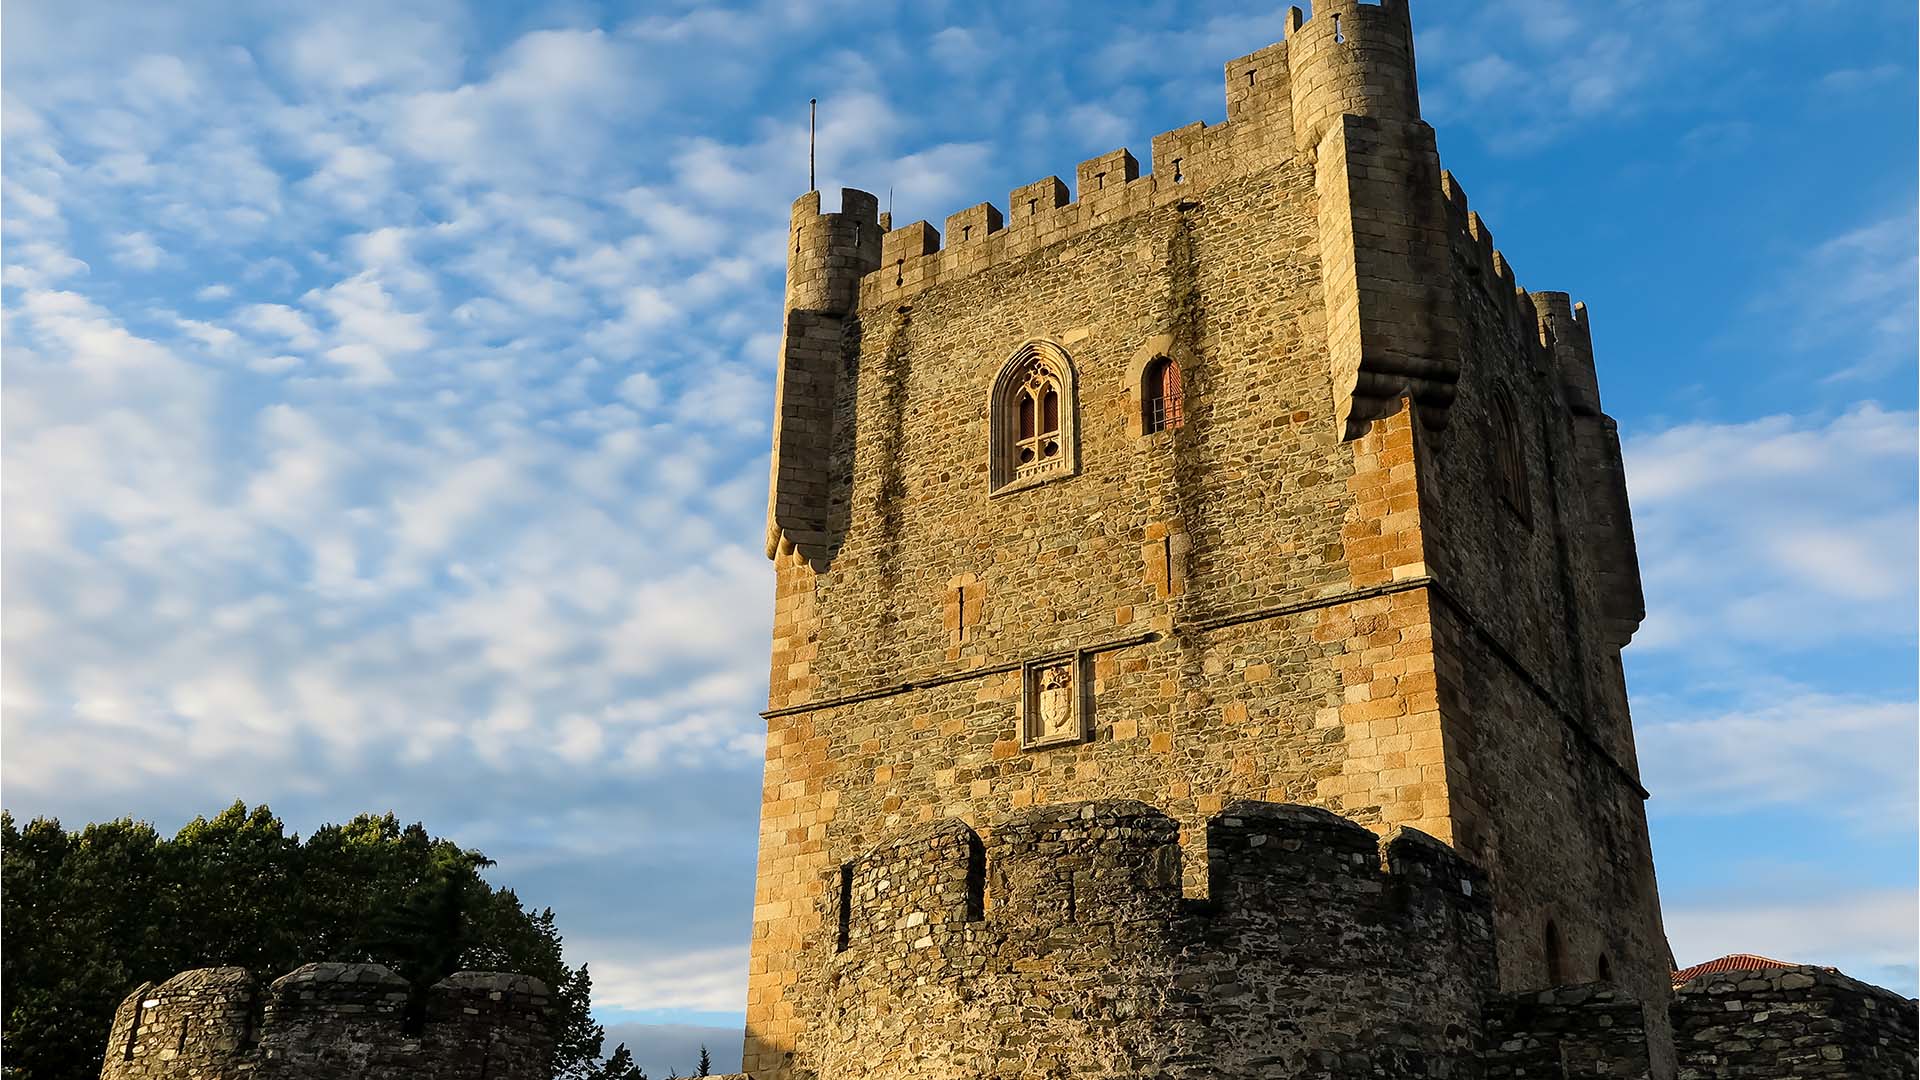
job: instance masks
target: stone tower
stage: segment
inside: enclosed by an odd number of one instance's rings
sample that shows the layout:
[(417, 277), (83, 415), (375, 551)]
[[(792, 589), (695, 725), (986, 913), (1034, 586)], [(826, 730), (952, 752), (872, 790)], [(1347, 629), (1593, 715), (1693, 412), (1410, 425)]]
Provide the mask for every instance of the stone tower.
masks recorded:
[[(1375, 1033), (1415, 1013), (1426, 1031), (1379, 1039), (1422, 1061), (1454, 1054), (1468, 998), (1442, 975), (1399, 986), (1378, 968), (1448, 972), (1510, 992), (1605, 979), (1644, 1004), (1652, 1074), (1670, 1075), (1669, 974), (1619, 652), (1644, 614), (1617, 436), (1599, 401), (1587, 314), (1563, 293), (1522, 290), (1421, 122), (1406, 1), (1320, 0), (1311, 21), (1291, 11), (1283, 41), (1226, 64), (1226, 122), (1183, 127), (1152, 139), (1150, 174), (1123, 148), (1080, 164), (1074, 189), (1052, 176), (948, 217), (893, 229), (869, 194), (846, 190), (834, 214), (811, 192), (794, 204), (767, 533), (778, 581), (744, 1068), (759, 1080), (836, 1075), (895, 1046), (901, 1064), (869, 1076), (1048, 1075), (1063, 1037), (1126, 1075), (1170, 1075), (1229, 1045), (1252, 1074), (1370, 1037), (1301, 1017), (1344, 999)], [(1097, 963), (1034, 975), (1070, 945), (1130, 973), (1103, 991)], [(1221, 986), (1268, 1001), (1291, 985), (1304, 1012), (1223, 1007)], [(1246, 1049), (1255, 1031), (1294, 1030), (1299, 1046)], [(1144, 1015), (1168, 1034), (1148, 1053), (1130, 1023)], [(1248, 935), (1336, 943), (1311, 956)], [(1476, 945), (1477, 905), (1486, 905), (1493, 948)], [(1430, 1075), (1398, 1058), (1377, 1075)]]

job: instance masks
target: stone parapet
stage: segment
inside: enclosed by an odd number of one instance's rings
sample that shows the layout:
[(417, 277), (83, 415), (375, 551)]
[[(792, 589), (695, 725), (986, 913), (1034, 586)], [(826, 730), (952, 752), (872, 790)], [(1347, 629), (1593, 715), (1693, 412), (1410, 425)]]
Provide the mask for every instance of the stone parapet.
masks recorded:
[(548, 1080), (553, 1039), (547, 1020), (548, 990), (541, 981), (524, 975), (461, 971), (430, 987), (418, 1016), (409, 984), (381, 964), (314, 962), (261, 987), (245, 968), (196, 969), (137, 989), (121, 1004), (114, 1020), (101, 1073), (102, 1080), (508, 1080)]
[(1596, 983), (1497, 996), (1488, 1002), (1483, 1073), (1485, 1080), (1515, 1080), (1552, 1077), (1567, 1080), (1602, 1080), (1606, 1078), (1644, 1078), (1651, 1075), (1644, 1006), (1610, 984)]
[(1675, 989), (1671, 1009), (1679, 1080), (1771, 1080), (1783, 1077), (1846, 1077), (1855, 1080), (1912, 1080), (1916, 1075), (1916, 1002), (1826, 968), (1803, 966), (1764, 970), (1716, 972), (1697, 976)]
[(1435, 840), (1403, 829), (1382, 844), (1375, 834), (1323, 809), (1256, 802), (1233, 803), (1208, 823), (1205, 841), (1210, 897), (1182, 896), (1180, 828), (1170, 817), (1140, 802), (1112, 800), (1028, 808), (999, 823), (985, 840), (957, 819), (906, 831), (842, 868), (821, 894), (838, 937), (831, 945), (827, 1008), (809, 1038), (802, 1071), (872, 1078), (953, 1076), (1226, 1077), (1337, 1075), (1439, 1076), (1474, 1053), (1481, 998), (1493, 988), (1491, 904), (1484, 875)]

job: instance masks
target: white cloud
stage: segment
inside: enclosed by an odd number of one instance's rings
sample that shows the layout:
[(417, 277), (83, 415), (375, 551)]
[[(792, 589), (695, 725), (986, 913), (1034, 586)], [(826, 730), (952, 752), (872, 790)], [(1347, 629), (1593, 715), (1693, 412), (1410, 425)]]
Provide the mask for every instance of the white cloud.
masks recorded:
[(379, 90), (416, 89), (446, 85), (458, 75), (459, 57), (454, 38), (441, 21), (398, 14), (384, 5), (330, 5), (327, 12), (288, 32), (277, 46), (292, 74), (320, 91), (362, 94)]
[(149, 234), (143, 231), (135, 231), (116, 236), (113, 240), (114, 253), (113, 259), (116, 264), (134, 270), (151, 271), (159, 267), (166, 258), (166, 253)]
[(635, 371), (620, 382), (616, 392), (621, 399), (643, 410), (651, 408), (661, 401), (661, 394), (657, 379), (643, 371)]
[(305, 314), (296, 309), (280, 304), (252, 304), (238, 310), (236, 323), (256, 333), (273, 336), (288, 346), (304, 350), (316, 347), (320, 341), (319, 334)]
[(738, 1012), (745, 1008), (748, 953), (744, 947), (685, 951), (662, 955), (644, 955), (630, 959), (620, 958), (627, 952), (618, 941), (589, 941), (569, 942), (569, 953), (617, 958), (596, 960), (593, 967), (595, 1006), (623, 1010), (678, 1009), (715, 1012)]
[(198, 92), (198, 81), (179, 57), (170, 55), (149, 55), (136, 60), (125, 77), (124, 87), (127, 100), (137, 108), (154, 109), (178, 108), (190, 102)]
[(1723, 708), (1703, 708), (1651, 694), (1640, 699), (1636, 724), (1645, 784), (1658, 795), (1664, 813), (1739, 814), (1761, 807), (1818, 805), (1824, 813), (1876, 828), (1911, 823), (1920, 807), (1916, 800), (1914, 762), (1920, 750), (1915, 727), (1920, 708), (1913, 700), (1852, 697), (1770, 685)]
[(74, 257), (55, 244), (35, 241), (11, 246), (3, 273), (5, 284), (24, 289), (43, 289), (69, 278), (88, 273), (91, 268), (83, 261)]
[(1920, 924), (1920, 910), (1912, 889), (1887, 889), (1775, 901), (1762, 894), (1747, 897), (1743, 904), (1669, 907), (1664, 920), (1677, 963), (1686, 966), (1737, 952), (1756, 953), (1785, 961), (1838, 967), (1849, 975), (1908, 994), (1915, 993), (1916, 926)]
[(1625, 457), (1650, 615), (1633, 648), (1646, 650), (1786, 650), (1852, 640), (1912, 640), (1916, 544), (1914, 481), (1915, 414), (1863, 403), (1825, 421), (1779, 416), (1738, 423), (1690, 423), (1626, 440)]
[(333, 336), (346, 346), (387, 353), (410, 353), (426, 348), (432, 341), (426, 314), (419, 311), (405, 311), (398, 308), (392, 295), (368, 273), (341, 281), (324, 290), (314, 290), (302, 298), (304, 302), (327, 313), (333, 320)]

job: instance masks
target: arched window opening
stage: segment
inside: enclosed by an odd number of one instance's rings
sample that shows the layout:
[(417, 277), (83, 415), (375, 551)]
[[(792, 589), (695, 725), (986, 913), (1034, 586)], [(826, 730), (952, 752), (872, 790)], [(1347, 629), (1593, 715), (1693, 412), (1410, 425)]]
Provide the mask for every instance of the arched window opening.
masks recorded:
[(1145, 373), (1142, 397), (1143, 405), (1142, 427), (1145, 435), (1180, 427), (1183, 423), (1183, 401), (1181, 375), (1177, 364), (1169, 357), (1158, 357), (1149, 364)]
[(1052, 342), (1036, 341), (1021, 347), (1002, 370), (993, 390), (990, 421), (992, 447), (991, 480), (995, 491), (1074, 473), (1077, 468), (1073, 399), (1073, 373), (1066, 353)]
[(1033, 364), (1018, 392), (1018, 433), (1015, 442), (1015, 477), (1022, 478), (1049, 470), (1058, 464), (1061, 454), (1059, 390), (1056, 376), (1043, 364)]
[(1612, 966), (1609, 956), (1604, 952), (1599, 955), (1597, 965), (1597, 975), (1600, 981), (1607, 982), (1613, 982)]
[(1566, 966), (1564, 949), (1560, 933), (1555, 922), (1550, 919), (1546, 924), (1544, 934), (1544, 946), (1548, 985), (1553, 986), (1563, 985), (1567, 980)]
[(1492, 435), (1497, 485), (1501, 498), (1518, 516), (1524, 524), (1531, 525), (1530, 488), (1526, 463), (1525, 445), (1516, 410), (1510, 395), (1502, 389), (1494, 394)]

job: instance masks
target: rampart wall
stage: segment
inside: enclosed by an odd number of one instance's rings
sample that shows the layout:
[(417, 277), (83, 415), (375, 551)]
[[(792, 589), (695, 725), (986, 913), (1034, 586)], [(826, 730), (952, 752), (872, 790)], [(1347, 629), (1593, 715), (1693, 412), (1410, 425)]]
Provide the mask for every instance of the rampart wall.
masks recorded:
[(195, 969), (136, 989), (121, 1005), (111, 1026), (101, 1080), (394, 1080), (549, 1080), (552, 1037), (547, 1020), (548, 989), (528, 976), (486, 972), (458, 972), (427, 990), (421, 1016), (409, 1016), (411, 993), (407, 982), (379, 964), (313, 963), (261, 987), (244, 968)]
[(1851, 1080), (1913, 1080), (1920, 1072), (1916, 1059), (1916, 1002), (1825, 968), (1804, 966), (1780, 969), (1711, 973), (1697, 976), (1674, 991), (1671, 1010), (1680, 1080), (1772, 1080), (1783, 1077), (1845, 1077)]
[(827, 880), (827, 1003), (814, 1060), (820, 1074), (871, 1078), (1088, 1077), (1450, 1076), (1476, 1053), (1482, 996), (1492, 989), (1492, 929), (1484, 875), (1435, 840), (1405, 829), (1386, 839), (1321, 809), (1261, 803), (1236, 803), (1209, 821), (1204, 841), (1210, 899), (1193, 901), (1182, 893), (1178, 823), (1138, 802), (1106, 801), (1035, 808), (1015, 814), (984, 839), (958, 820), (908, 829)]

